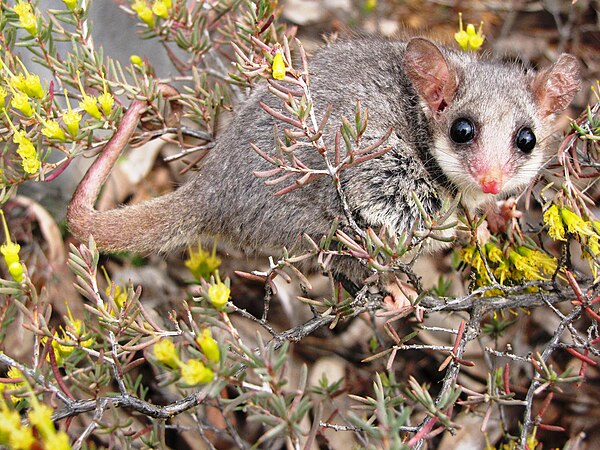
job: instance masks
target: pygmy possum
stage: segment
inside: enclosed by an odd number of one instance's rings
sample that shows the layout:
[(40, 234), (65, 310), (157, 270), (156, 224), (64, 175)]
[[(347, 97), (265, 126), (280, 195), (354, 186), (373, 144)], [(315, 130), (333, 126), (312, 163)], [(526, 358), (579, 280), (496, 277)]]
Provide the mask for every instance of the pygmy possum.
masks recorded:
[[(385, 225), (390, 232), (400, 235), (413, 227), (424, 227), (422, 216), (414, 200), (415, 195), (428, 214), (436, 214), (445, 201), (460, 197), (464, 207), (473, 211), (486, 203), (515, 193), (531, 182), (546, 160), (556, 117), (567, 107), (581, 86), (577, 58), (562, 53), (553, 65), (540, 71), (526, 70), (516, 65), (492, 61), (473, 53), (457, 52), (420, 37), (405, 42), (370, 39), (342, 41), (318, 51), (310, 61), (312, 101), (317, 114), (332, 105), (333, 114), (323, 132), (324, 143), (332, 144), (342, 116), (353, 116), (357, 99), (369, 112), (369, 124), (363, 138), (364, 146), (375, 142), (392, 127), (393, 131), (386, 143), (392, 150), (341, 172), (341, 189), (345, 194), (351, 215), (359, 226), (377, 228)], [(349, 229), (336, 188), (326, 177), (279, 197), (252, 172), (274, 168), (249, 147), (251, 143), (264, 150), (273, 148), (273, 127), (277, 120), (261, 108), (260, 101), (277, 111), (282, 111), (281, 101), (263, 83), (248, 97), (192, 178), (173, 192), (143, 203), (100, 212), (94, 209), (96, 197), (119, 154), (134, 132), (147, 105), (141, 101), (132, 102), (119, 128), (80, 183), (68, 208), (68, 223), (73, 234), (85, 242), (92, 234), (99, 248), (108, 251), (167, 252), (198, 242), (199, 237), (205, 236), (228, 240), (248, 250), (292, 247), (305, 232), (317, 240), (327, 232), (336, 218), (342, 229)], [(354, 265), (334, 262), (333, 271), (357, 282), (358, 273)], [(324, 163), (321, 156), (311, 147), (302, 152), (302, 160), (314, 167)]]

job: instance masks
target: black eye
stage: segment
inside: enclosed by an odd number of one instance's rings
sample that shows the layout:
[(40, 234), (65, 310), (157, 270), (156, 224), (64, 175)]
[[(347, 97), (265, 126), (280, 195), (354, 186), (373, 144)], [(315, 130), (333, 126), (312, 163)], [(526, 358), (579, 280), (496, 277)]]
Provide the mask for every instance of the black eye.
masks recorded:
[(464, 118), (460, 118), (454, 121), (450, 129), (450, 136), (453, 141), (460, 144), (470, 142), (474, 138), (475, 132), (475, 128), (473, 123), (468, 119)]
[(524, 127), (519, 130), (516, 137), (516, 145), (518, 149), (527, 154), (531, 153), (536, 144), (536, 138), (534, 132), (530, 128)]

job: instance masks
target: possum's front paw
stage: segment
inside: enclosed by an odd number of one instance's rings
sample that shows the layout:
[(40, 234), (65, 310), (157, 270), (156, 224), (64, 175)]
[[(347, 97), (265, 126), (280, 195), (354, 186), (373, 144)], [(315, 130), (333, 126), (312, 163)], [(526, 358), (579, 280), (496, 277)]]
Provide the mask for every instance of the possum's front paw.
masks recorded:
[(386, 294), (383, 301), (386, 311), (383, 315), (390, 315), (395, 319), (406, 316), (414, 312), (416, 318), (419, 322), (423, 320), (423, 310), (414, 304), (418, 294), (412, 286), (400, 280), (395, 276), (387, 278), (384, 282), (384, 287)]
[(518, 219), (522, 216), (522, 212), (517, 209), (517, 203), (515, 198), (512, 197), (505, 200), (497, 202), (496, 204), (491, 204), (485, 208), (487, 227), (491, 234), (495, 234), (501, 232), (506, 232), (516, 219)]

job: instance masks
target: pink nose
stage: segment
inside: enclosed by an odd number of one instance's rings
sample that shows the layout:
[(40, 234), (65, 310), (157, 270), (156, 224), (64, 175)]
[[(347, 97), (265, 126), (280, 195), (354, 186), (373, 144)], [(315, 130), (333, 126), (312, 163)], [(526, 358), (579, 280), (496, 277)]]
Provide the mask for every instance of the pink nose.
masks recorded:
[(503, 184), (503, 177), (504, 175), (501, 169), (497, 167), (493, 167), (480, 174), (477, 178), (483, 192), (490, 194), (498, 194), (502, 190)]
[(501, 183), (500, 183), (496, 180), (487, 180), (485, 181), (481, 181), (481, 188), (484, 193), (494, 194), (498, 194), (501, 190), (502, 188)]

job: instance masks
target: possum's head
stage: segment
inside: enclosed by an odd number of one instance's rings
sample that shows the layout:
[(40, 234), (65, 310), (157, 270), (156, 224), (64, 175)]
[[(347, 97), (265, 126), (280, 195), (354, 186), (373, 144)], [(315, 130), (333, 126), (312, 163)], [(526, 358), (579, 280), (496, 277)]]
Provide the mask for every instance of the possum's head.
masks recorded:
[(556, 115), (567, 107), (580, 87), (580, 78), (577, 60), (572, 55), (562, 54), (552, 67), (536, 73), (526, 73), (518, 68), (484, 61), (470, 54), (443, 51), (430, 41), (418, 38), (408, 43), (404, 60), (405, 70), (419, 96), (426, 115), (430, 119), (433, 135), (432, 155), (449, 181), (462, 193), (465, 206), (474, 208), (497, 196), (509, 194), (531, 182), (545, 161)]

